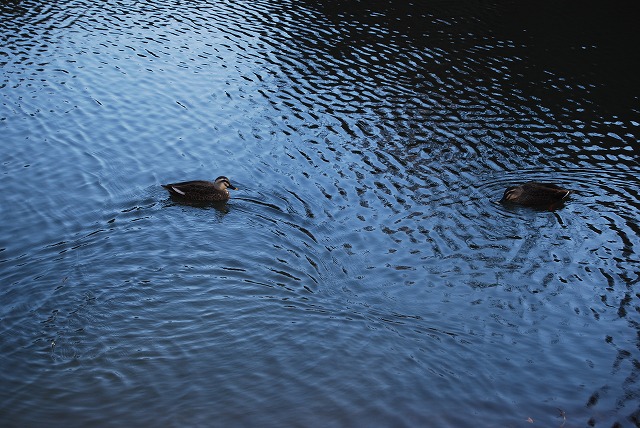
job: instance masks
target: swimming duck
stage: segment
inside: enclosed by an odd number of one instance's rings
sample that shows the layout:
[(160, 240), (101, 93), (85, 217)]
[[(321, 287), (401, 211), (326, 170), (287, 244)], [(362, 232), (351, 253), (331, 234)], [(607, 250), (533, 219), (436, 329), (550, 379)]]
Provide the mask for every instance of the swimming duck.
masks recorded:
[(505, 203), (512, 203), (527, 206), (540, 206), (558, 204), (569, 196), (570, 190), (565, 189), (551, 183), (528, 182), (519, 186), (513, 186), (506, 189), (500, 202)]
[(170, 195), (179, 198), (194, 201), (227, 201), (230, 197), (229, 191), (226, 189), (239, 190), (231, 184), (228, 178), (224, 176), (219, 176), (214, 182), (197, 180), (163, 185), (161, 186), (169, 191)]

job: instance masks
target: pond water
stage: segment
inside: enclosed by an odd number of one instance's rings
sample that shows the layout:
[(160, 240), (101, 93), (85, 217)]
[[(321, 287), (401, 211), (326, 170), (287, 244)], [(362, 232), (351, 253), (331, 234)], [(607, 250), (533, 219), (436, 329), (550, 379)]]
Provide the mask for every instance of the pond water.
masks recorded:
[[(320, 426), (324, 427), (629, 426), (640, 425), (640, 160), (640, 111), (636, 22), (629, 12), (576, 2), (434, 1), (419, 5), (393, 1), (163, 1), (10, 0), (0, 3), (0, 217), (0, 418), (3, 426)], [(193, 206), (172, 201), (160, 183), (211, 178), (226, 174), (239, 189), (225, 206)], [(531, 180), (553, 181), (575, 191), (565, 205), (554, 210), (510, 207), (498, 203), (506, 186)]]

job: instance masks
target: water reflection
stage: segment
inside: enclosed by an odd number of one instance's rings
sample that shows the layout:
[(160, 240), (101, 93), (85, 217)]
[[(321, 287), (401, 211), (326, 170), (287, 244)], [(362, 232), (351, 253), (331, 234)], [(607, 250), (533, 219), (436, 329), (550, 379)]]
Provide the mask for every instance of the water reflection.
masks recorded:
[[(612, 11), (600, 18), (581, 8), (580, 14), (598, 23), (602, 39), (568, 25), (538, 32), (539, 18), (566, 6), (538, 5), (530, 16), (504, 3), (437, 2), (424, 5), (349, 1), (328, 4), (262, 1), (117, 4), (5, 2), (0, 6), (1, 128), (7, 143), (0, 148), (5, 184), (0, 190), (3, 230), (0, 245), (2, 376), (0, 411), (7, 426), (66, 424), (208, 425), (213, 417), (222, 425), (390, 425), (474, 426), (479, 417), (489, 425), (513, 425), (530, 417), (541, 426), (562, 425), (562, 413), (574, 423), (610, 425), (632, 423), (637, 412), (637, 303), (639, 224), (638, 109), (634, 77), (617, 65), (615, 74), (603, 70), (611, 55), (624, 64), (629, 42), (607, 50), (613, 37), (629, 36)], [(238, 178), (240, 189), (225, 206), (194, 206), (170, 200), (159, 184), (178, 176), (216, 177), (219, 171)], [(575, 193), (556, 211), (509, 207), (498, 204), (506, 186), (533, 180), (564, 183)]]

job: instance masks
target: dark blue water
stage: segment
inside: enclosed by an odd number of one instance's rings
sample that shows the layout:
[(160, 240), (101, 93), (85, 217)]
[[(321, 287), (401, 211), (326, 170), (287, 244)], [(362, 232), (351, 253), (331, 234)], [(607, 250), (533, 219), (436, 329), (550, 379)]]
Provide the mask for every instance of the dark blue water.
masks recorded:
[[(0, 3), (0, 419), (2, 426), (160, 426), (485, 427), (636, 426), (640, 425), (640, 160), (640, 111), (636, 25), (632, 14), (603, 5), (457, 1), (407, 5), (399, 2), (211, 1), (33, 1)], [(575, 190), (570, 200), (556, 211), (501, 206), (497, 202), (508, 185), (534, 179), (554, 181)], [(192, 206), (171, 201), (160, 183), (211, 178), (226, 174), (239, 189), (225, 207)]]

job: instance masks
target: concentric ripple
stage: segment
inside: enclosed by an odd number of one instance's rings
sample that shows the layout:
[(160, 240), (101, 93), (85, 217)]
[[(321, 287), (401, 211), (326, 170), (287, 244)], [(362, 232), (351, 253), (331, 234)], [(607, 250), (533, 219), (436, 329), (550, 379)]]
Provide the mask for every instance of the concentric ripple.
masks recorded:
[[(75, 426), (257, 426), (470, 426), (561, 425), (625, 426), (638, 421), (638, 300), (640, 227), (639, 164), (640, 111), (634, 67), (625, 66), (638, 46), (634, 21), (616, 11), (542, 4), (514, 6), (508, 2), (319, 2), (291, 1), (91, 2), (77, 0), (48, 3), (32, 0), (0, 4), (0, 159), (2, 163), (0, 261), (0, 359), (1, 367), (0, 418), (4, 426), (70, 425)], [(214, 178), (226, 174), (239, 189), (225, 206), (196, 206), (171, 199), (159, 184), (181, 180)], [(573, 190), (570, 199), (554, 211), (500, 205), (505, 187), (532, 180), (556, 182)]]

